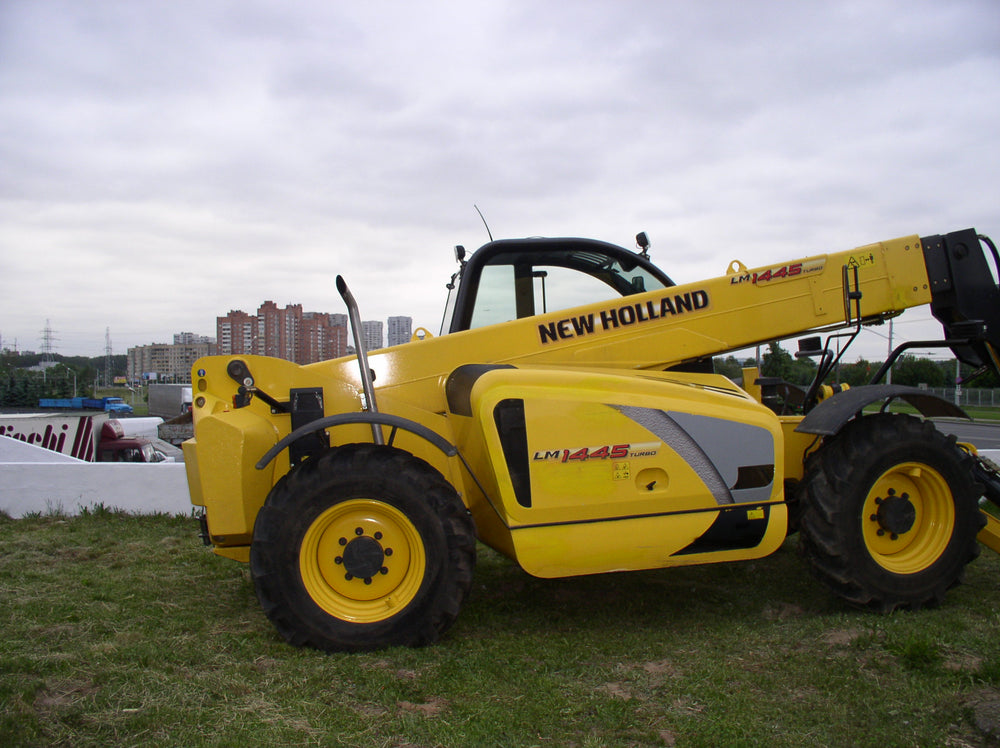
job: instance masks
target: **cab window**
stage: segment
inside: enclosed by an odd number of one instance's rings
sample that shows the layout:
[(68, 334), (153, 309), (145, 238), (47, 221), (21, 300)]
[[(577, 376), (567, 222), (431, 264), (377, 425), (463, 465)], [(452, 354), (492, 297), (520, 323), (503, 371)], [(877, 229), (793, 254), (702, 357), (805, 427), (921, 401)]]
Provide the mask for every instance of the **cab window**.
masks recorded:
[(600, 279), (579, 271), (557, 266), (533, 266), (529, 272), (518, 278), (513, 265), (487, 265), (482, 270), (470, 327), (475, 328), (504, 322), (527, 316), (565, 309), (620, 297), (618, 290)]
[(673, 285), (672, 281), (640, 256), (618, 247), (582, 240), (516, 240), (487, 245), (469, 263), (457, 301), (456, 316), (452, 323), (451, 331), (480, 327), (660, 289)]

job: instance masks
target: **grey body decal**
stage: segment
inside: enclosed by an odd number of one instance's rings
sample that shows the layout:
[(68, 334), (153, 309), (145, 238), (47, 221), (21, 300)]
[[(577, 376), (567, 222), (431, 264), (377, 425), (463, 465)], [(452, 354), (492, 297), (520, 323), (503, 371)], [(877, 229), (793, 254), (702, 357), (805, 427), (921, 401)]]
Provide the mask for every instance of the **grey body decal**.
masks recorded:
[[(772, 434), (763, 428), (728, 420), (675, 411), (668, 413), (661, 410), (631, 406), (611, 406), (658, 437), (688, 463), (705, 484), (719, 505), (768, 501), (770, 497), (774, 471), (774, 440)], [(756, 475), (755, 479), (747, 480), (747, 475)]]

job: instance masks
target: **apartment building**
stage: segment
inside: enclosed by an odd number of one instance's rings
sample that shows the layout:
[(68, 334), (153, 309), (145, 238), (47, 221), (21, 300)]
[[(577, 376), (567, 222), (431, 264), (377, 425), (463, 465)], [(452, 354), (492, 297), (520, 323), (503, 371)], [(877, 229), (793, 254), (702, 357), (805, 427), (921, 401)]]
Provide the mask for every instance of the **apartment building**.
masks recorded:
[(150, 380), (186, 383), (191, 382), (191, 370), (194, 363), (200, 357), (216, 354), (216, 343), (209, 338), (203, 338), (203, 342), (167, 344), (152, 344), (128, 348), (126, 359), (126, 376), (130, 382)]

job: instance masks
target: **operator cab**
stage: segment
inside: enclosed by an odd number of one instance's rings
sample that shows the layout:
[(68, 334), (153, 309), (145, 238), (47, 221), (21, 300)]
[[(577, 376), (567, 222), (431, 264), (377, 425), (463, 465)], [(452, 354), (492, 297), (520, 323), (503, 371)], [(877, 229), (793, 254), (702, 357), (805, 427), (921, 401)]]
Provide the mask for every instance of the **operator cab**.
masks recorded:
[(452, 308), (446, 310), (442, 328), (450, 312), (451, 320), (447, 332), (456, 332), (673, 286), (674, 282), (648, 260), (644, 252), (639, 254), (606, 242), (577, 238), (533, 238), (493, 241), (481, 247), (465, 262), (463, 248), (456, 248), (456, 257), (461, 264), (459, 289)]

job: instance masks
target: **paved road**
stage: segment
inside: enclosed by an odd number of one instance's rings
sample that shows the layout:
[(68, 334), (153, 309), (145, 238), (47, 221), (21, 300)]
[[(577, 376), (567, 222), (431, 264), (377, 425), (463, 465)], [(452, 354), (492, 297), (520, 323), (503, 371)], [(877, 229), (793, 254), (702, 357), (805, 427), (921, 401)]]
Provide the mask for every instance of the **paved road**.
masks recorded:
[(960, 441), (970, 442), (979, 449), (995, 449), (1000, 450), (1000, 425), (996, 425), (984, 423), (974, 423), (955, 420), (939, 420), (935, 422), (942, 432), (955, 434)]

